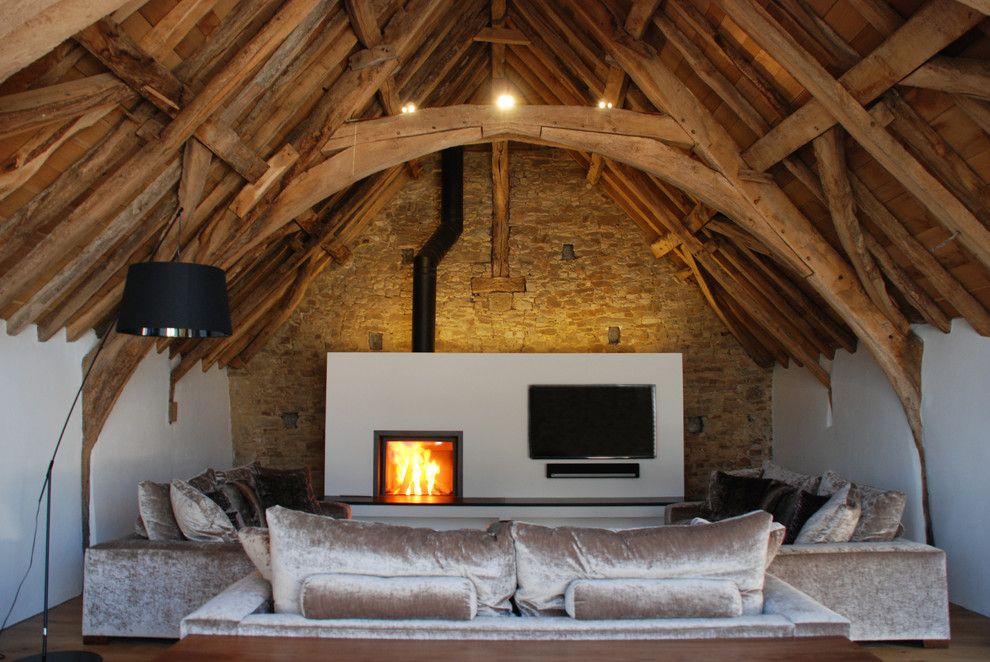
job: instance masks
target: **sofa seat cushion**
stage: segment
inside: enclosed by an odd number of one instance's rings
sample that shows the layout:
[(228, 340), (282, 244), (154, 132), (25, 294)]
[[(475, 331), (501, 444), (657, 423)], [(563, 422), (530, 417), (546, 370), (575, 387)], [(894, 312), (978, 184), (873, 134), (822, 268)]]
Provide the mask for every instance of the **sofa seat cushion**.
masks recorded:
[(744, 614), (759, 614), (762, 609), (762, 592), (772, 518), (767, 512), (759, 511), (709, 525), (660, 527), (620, 530), (563, 527), (555, 528), (517, 522), (511, 525), (516, 557), (518, 587), (515, 596), (516, 604), (524, 615), (565, 615), (564, 595), (568, 585), (575, 579), (617, 579), (708, 578), (733, 580), (741, 593)]
[(299, 599), (302, 583), (309, 575), (328, 572), (393, 577), (424, 576), (462, 577), (470, 580), (476, 590), (479, 616), (511, 612), (510, 599), (516, 587), (516, 571), (512, 540), (509, 536), (469, 529), (445, 531), (328, 518), (274, 506), (267, 511), (271, 544), (273, 596), (277, 613), (301, 614)]
[(665, 618), (719, 618), (736, 617), (742, 615), (742, 601), (738, 587), (733, 581), (726, 579), (677, 578), (673, 579), (576, 579), (568, 585), (564, 600), (566, 613), (577, 620), (591, 620)]
[(475, 617), (477, 610), (477, 594), (471, 581), (462, 577), (381, 577), (377, 576), (326, 573), (307, 576), (302, 585), (300, 599), (303, 617), (314, 619), (412, 619), (469, 620)]

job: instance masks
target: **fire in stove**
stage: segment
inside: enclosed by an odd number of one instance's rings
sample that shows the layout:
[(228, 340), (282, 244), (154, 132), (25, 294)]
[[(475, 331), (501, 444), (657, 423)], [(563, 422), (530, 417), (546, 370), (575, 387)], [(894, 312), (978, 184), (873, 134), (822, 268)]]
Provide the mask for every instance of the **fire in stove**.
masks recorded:
[(409, 440), (411, 441), (388, 441), (386, 453), (386, 480), (385, 495), (424, 496), (445, 496), (454, 494), (453, 475), (453, 442)]
[(443, 497), (460, 495), (460, 433), (406, 434), (376, 431), (376, 495), (401, 497)]

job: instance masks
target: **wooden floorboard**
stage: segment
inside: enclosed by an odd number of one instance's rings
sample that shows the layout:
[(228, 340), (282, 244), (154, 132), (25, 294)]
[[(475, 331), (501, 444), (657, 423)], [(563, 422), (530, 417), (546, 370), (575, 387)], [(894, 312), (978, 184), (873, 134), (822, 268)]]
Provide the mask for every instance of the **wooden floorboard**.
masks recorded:
[[(969, 662), (990, 660), (990, 619), (952, 604), (950, 611), (952, 638), (951, 647), (944, 649), (923, 649), (917, 643), (899, 644), (865, 644), (868, 650), (885, 662)], [(104, 645), (83, 647), (81, 633), (81, 598), (76, 598), (53, 608), (50, 619), (50, 650), (86, 650), (98, 653), (108, 662), (151, 662), (160, 656), (175, 641), (136, 639), (115, 639)], [(41, 619), (39, 615), (15, 625), (0, 636), (0, 650), (9, 661), (39, 651)]]

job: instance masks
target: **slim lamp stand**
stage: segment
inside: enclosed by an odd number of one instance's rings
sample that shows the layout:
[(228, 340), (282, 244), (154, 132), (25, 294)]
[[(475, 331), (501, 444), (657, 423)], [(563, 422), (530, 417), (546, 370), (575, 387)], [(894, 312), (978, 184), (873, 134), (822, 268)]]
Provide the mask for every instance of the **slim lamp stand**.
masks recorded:
[[(118, 333), (150, 337), (214, 338), (230, 336), (232, 331), (225, 273), (222, 269), (204, 264), (173, 261), (167, 262), (150, 261), (130, 265), (117, 315), (116, 328)], [(108, 329), (101, 339), (74, 398), (50, 460), (39, 500), (46, 498), (46, 515), (43, 624), (41, 654), (23, 658), (17, 662), (100, 662), (102, 657), (94, 653), (83, 651), (68, 651), (48, 652), (50, 550), (52, 484), (54, 464), (72, 414), (101, 352), (112, 331)], [(184, 210), (180, 207), (164, 231), (152, 255), (156, 255), (175, 221), (179, 221), (175, 258), (180, 255), (181, 217)]]

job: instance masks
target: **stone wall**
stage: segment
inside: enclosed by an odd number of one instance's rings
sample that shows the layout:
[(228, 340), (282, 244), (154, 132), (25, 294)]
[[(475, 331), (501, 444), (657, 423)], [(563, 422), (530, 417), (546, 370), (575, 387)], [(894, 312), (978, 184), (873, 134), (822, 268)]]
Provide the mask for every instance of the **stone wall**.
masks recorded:
[[(771, 371), (761, 369), (750, 360), (706, 304), (696, 286), (678, 281), (673, 264), (652, 257), (642, 231), (604, 193), (585, 187), (583, 171), (561, 151), (513, 146), (510, 173), (510, 263), (513, 276), (526, 276), (527, 292), (472, 296), (470, 278), (490, 275), (490, 152), (469, 150), (465, 156), (464, 234), (441, 263), (438, 279), (437, 352), (683, 352), (685, 416), (704, 426), (700, 432), (685, 432), (685, 489), (690, 496), (703, 495), (711, 469), (757, 464), (769, 455), (771, 446)], [(369, 351), (369, 333), (381, 333), (383, 351), (411, 351), (411, 264), (407, 261), (434, 229), (439, 219), (439, 158), (424, 159), (424, 175), (410, 182), (366, 229), (347, 264), (329, 269), (314, 282), (301, 305), (268, 345), (246, 368), (229, 370), (235, 455), (238, 462), (254, 460), (275, 467), (310, 466), (317, 486), (322, 485), (325, 372), (326, 351)], [(572, 244), (576, 260), (562, 260), (563, 244)], [(608, 344), (609, 327), (619, 327), (619, 344)]]

